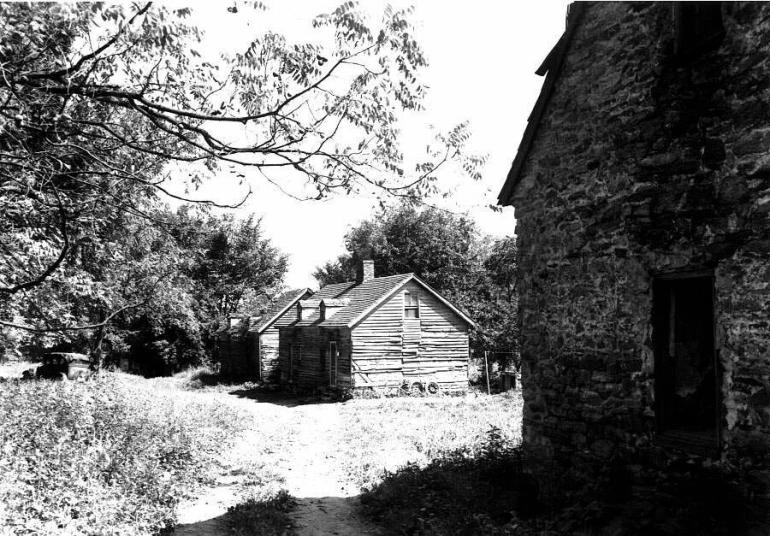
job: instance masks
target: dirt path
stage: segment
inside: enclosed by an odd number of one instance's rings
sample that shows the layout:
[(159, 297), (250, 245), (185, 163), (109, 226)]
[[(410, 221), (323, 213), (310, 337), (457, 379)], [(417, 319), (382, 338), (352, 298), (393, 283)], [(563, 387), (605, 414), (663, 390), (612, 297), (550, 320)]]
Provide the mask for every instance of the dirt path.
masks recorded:
[(358, 515), (358, 490), (345, 487), (343, 476), (331, 455), (335, 450), (334, 431), (340, 430), (341, 423), (336, 404), (316, 404), (296, 408), (298, 421), (300, 425), (291, 450), (293, 463), (286, 473), (286, 486), (290, 494), (297, 498), (297, 505), (291, 514), (299, 536), (337, 535), (341, 536), (370, 535), (379, 534), (379, 530)]
[[(242, 403), (254, 414), (254, 429), (246, 433), (227, 455), (233, 467), (248, 463), (258, 453), (252, 446), (264, 438), (264, 431), (258, 429), (265, 413), (280, 412), (280, 420), (291, 429), (291, 439), (285, 443), (283, 459), (276, 467), (276, 471), (284, 480), (284, 486), (296, 500), (296, 506), (290, 513), (298, 536), (375, 536), (380, 533), (378, 528), (360, 517), (358, 513), (358, 490), (345, 487), (343, 475), (334, 458), (335, 440), (341, 425), (337, 404), (311, 404), (294, 407), (284, 407), (244, 399)], [(219, 475), (216, 485), (197, 498), (180, 505), (175, 536), (228, 536), (228, 527), (224, 517), (228, 508), (238, 503), (248, 491), (237, 472)]]

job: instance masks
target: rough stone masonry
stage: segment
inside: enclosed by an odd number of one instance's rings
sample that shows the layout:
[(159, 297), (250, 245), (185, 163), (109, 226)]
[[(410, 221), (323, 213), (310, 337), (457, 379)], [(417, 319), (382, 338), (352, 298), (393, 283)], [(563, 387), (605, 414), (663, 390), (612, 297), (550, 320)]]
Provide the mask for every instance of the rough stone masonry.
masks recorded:
[[(677, 19), (691, 15), (672, 3), (588, 3), (572, 7), (567, 33), (543, 66), (548, 69), (539, 117), (535, 109), (500, 202), (515, 206), (519, 249), (525, 444), (539, 455), (571, 463), (603, 464), (619, 456), (661, 470), (677, 456), (741, 468), (752, 475), (752, 496), (768, 496), (770, 447), (770, 3), (725, 3), (718, 8), (722, 33), (701, 49), (688, 47), (710, 21)], [(702, 373), (715, 378), (717, 440), (710, 450), (682, 432), (680, 444), (665, 443), (661, 427), (661, 356), (660, 337), (674, 337), (675, 311), (668, 297), (661, 325), (655, 327), (655, 286), (661, 280), (671, 288), (690, 274), (699, 274), (712, 283), (715, 368)], [(695, 389), (676, 388), (680, 407)], [(671, 353), (686, 352), (671, 341)]]

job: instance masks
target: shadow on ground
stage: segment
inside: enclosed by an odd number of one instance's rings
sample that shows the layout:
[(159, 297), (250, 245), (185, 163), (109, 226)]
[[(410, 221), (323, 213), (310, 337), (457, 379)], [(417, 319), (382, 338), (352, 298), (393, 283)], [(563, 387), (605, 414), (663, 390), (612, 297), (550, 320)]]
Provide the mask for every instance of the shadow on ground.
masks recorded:
[[(767, 535), (766, 512), (752, 502), (732, 475), (717, 468), (671, 467), (665, 475), (658, 473), (647, 476), (633, 475), (623, 466), (610, 464), (587, 480), (586, 475), (550, 479), (546, 474), (536, 479), (529, 472), (533, 463), (524, 459), (520, 449), (505, 449), (492, 436), (479, 453), (453, 452), (434, 460), (425, 467), (410, 465), (385, 476), (382, 482), (361, 496), (366, 515), (388, 529), (386, 534), (418, 534), (422, 536), (447, 536), (472, 534), (533, 536), (543, 534), (554, 536), (677, 536), (685, 534), (708, 536)], [(545, 495), (551, 498), (546, 502), (541, 499)]]
[(213, 536), (246, 535), (277, 536), (287, 534), (293, 534), (299, 536), (377, 536), (382, 534), (380, 528), (362, 518), (360, 514), (360, 496), (348, 497), (321, 497), (291, 498), (285, 495), (266, 501), (246, 500), (213, 517), (181, 523), (158, 536)]
[(279, 390), (271, 389), (259, 386), (259, 387), (236, 389), (228, 392), (230, 395), (253, 400), (257, 402), (274, 404), (290, 408), (310, 404), (331, 404), (341, 402), (341, 400), (331, 399), (327, 399), (316, 396), (306, 396), (298, 395)]

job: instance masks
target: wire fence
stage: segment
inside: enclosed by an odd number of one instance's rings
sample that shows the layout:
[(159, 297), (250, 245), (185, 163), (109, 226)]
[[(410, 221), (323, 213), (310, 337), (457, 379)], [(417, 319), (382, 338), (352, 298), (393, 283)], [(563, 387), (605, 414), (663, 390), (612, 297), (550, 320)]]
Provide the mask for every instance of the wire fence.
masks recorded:
[(518, 388), (520, 375), (520, 362), (518, 353), (511, 351), (490, 351), (476, 352), (470, 351), (469, 356), (469, 380), (473, 383), (478, 383), (485, 387), (489, 395), (495, 387), (496, 390), (508, 390)]

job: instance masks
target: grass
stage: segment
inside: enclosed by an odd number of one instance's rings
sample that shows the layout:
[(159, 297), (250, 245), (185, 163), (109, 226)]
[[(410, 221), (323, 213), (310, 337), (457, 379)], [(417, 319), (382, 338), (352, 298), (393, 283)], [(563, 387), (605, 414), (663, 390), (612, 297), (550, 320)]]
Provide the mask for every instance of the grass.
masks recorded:
[[(508, 430), (493, 428), (480, 436), (475, 432), (496, 419), (498, 412), (517, 411), (517, 397), (506, 395), (479, 399), (476, 406), (459, 401), (457, 407), (448, 402), (442, 412), (434, 413), (435, 408), (403, 407), (375, 406), (382, 415), (353, 413), (367, 420), (365, 424), (358, 423), (349, 433), (364, 431), (374, 434), (372, 447), (363, 440), (356, 444), (361, 453), (351, 452), (349, 443), (343, 447), (359, 480), (366, 483), (362, 501), (364, 514), (382, 527), (384, 536), (458, 536), (482, 534), (492, 536), (578, 535), (591, 536), (621, 534), (630, 536), (696, 534), (719, 536), (766, 533), (766, 510), (760, 511), (762, 503), (751, 503), (743, 488), (754, 481), (736, 468), (715, 466), (701, 467), (683, 460), (666, 468), (665, 474), (652, 470), (633, 476), (630, 467), (639, 470), (638, 461), (618, 459), (597, 470), (588, 481), (585, 474), (569, 473), (552, 478), (540, 471), (537, 479), (528, 473), (533, 469), (518, 445), (517, 427), (509, 425)], [(386, 445), (398, 452), (410, 444), (430, 459), (383, 472), (370, 465), (373, 460), (386, 460), (379, 452)], [(538, 497), (544, 489), (559, 490), (564, 494), (559, 500), (544, 506)], [(406, 418), (399, 430), (397, 414), (417, 416), (421, 428), (411, 429)], [(386, 424), (381, 431), (375, 430), (380, 422)], [(474, 414), (478, 422), (467, 421)], [(435, 428), (425, 429), (432, 421)]]
[[(302, 423), (291, 420), (294, 413), (281, 404), (257, 404), (244, 394), (259, 391), (253, 383), (224, 383), (208, 369), (193, 369), (171, 377), (147, 379), (120, 373), (104, 373), (86, 382), (0, 380), (0, 436), (3, 451), (0, 457), (0, 534), (151, 535), (173, 526), (180, 501), (195, 496), (224, 477), (238, 482), (238, 503), (225, 515), (232, 534), (285, 534), (291, 532), (290, 511), (294, 501), (283, 488), (282, 472), (292, 465), (287, 458), (292, 437)], [(490, 436), (498, 449), (512, 450), (520, 441), (521, 400), (517, 393), (488, 396), (360, 399), (335, 404), (344, 426), (329, 430), (336, 448), (328, 462), (341, 464), (348, 485), (375, 490), (368, 495), (381, 497), (367, 506), (371, 515), (385, 521), (387, 505), (399, 504), (403, 519), (426, 519), (424, 513), (441, 501), (418, 482), (425, 471), (445, 474), (447, 456), (454, 456), (452, 463), (475, 464), (491, 452)], [(453, 481), (433, 480), (430, 486), (445, 490), (465, 501), (472, 498), (461, 490), (477, 488), (459, 477)], [(413, 480), (420, 496), (433, 497), (427, 506), (408, 493)], [(27, 366), (16, 366), (11, 373), (19, 375)], [(396, 503), (402, 492), (409, 502)], [(267, 393), (260, 392), (253, 396), (261, 400)], [(413, 510), (411, 503), (427, 510)], [(395, 495), (385, 490), (400, 490)]]
[[(252, 425), (252, 416), (241, 408), (215, 399), (173, 389), (160, 388), (156, 382), (122, 374), (104, 373), (95, 379), (83, 382), (0, 380), (0, 443), (3, 449), (0, 463), (0, 534), (33, 534), (126, 535), (152, 534), (174, 523), (175, 511), (179, 501), (209, 483), (221, 466), (221, 456), (242, 432)], [(261, 467), (251, 467), (250, 471), (259, 472)]]
[(340, 411), (345, 427), (338, 442), (340, 448), (337, 454), (351, 485), (367, 489), (379, 483), (382, 479), (385, 471), (392, 471), (409, 463), (424, 467), (432, 460), (452, 451), (462, 450), (474, 452), (484, 448), (489, 430), (495, 429), (503, 446), (512, 447), (520, 443), (522, 402), (519, 390), (496, 395), (470, 395), (466, 397), (443, 396), (410, 398), (354, 399), (340, 406)]
[(518, 447), (514, 447), (500, 435), (500, 430), (492, 429), (481, 443), (471, 450), (463, 448), (440, 456), (423, 467), (413, 464), (384, 475), (383, 479), (361, 496), (365, 513), (382, 526), (386, 535), (453, 536), (483, 534), (492, 536), (507, 534), (531, 534), (525, 530), (532, 528), (519, 522), (530, 518), (538, 511), (535, 482), (521, 471), (523, 467)]
[(292, 529), (292, 524), (288, 515), (294, 505), (294, 499), (283, 489), (279, 493), (266, 495), (258, 493), (228, 510), (227, 520), (232, 536), (251, 536), (257, 534), (261, 536), (282, 536), (289, 533)]

